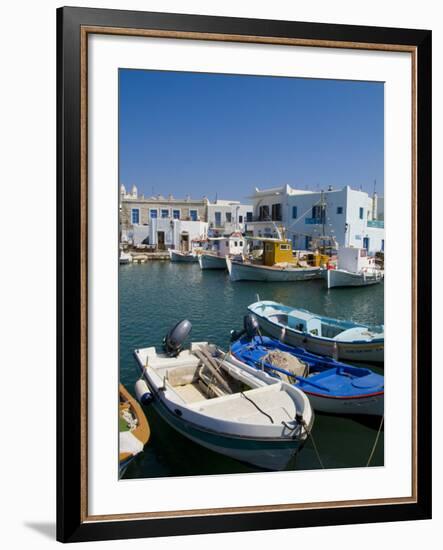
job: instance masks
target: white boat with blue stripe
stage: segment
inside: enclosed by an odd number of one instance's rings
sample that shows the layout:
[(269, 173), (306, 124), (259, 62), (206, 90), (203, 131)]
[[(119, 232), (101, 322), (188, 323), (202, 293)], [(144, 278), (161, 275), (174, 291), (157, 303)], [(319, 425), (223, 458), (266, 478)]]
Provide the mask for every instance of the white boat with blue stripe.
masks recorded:
[(384, 362), (384, 326), (371, 326), (322, 316), (300, 308), (294, 308), (272, 301), (258, 301), (247, 307), (257, 318), (260, 326), (263, 331), (273, 337), (289, 345), (301, 347), (313, 353), (349, 361), (378, 362)]

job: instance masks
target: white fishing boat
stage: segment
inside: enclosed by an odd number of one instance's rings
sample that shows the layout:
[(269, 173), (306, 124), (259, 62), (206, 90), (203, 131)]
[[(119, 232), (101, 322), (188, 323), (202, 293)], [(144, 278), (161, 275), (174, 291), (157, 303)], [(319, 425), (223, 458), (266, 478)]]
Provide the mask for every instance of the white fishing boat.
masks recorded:
[(221, 269), (225, 270), (227, 267), (226, 262), (226, 258), (233, 256), (240, 255), (243, 253), (245, 243), (244, 238), (240, 232), (235, 232), (227, 237), (213, 237), (208, 239), (209, 248), (200, 253), (198, 259), (201, 270), (210, 269)]
[(169, 253), (171, 262), (190, 263), (194, 263), (198, 262), (198, 256), (196, 253), (192, 252), (185, 252), (177, 250), (169, 249)]
[(293, 256), (291, 244), (287, 239), (281, 238), (258, 238), (254, 237), (252, 240), (261, 242), (264, 251), (259, 255), (255, 255), (255, 259), (246, 259), (226, 258), (226, 263), (231, 281), (249, 280), (262, 281), (287, 282), (298, 281), (320, 278), (324, 270), (319, 266), (315, 266), (303, 265)]
[(123, 265), (127, 264), (132, 263), (133, 259), (131, 254), (123, 251), (123, 250), (120, 251), (119, 262), (122, 266)]
[(176, 326), (165, 339), (165, 353), (158, 353), (154, 347), (135, 350), (135, 358), (152, 394), (152, 405), (167, 423), (185, 437), (211, 450), (263, 469), (274, 470), (283, 470), (305, 441), (314, 421), (314, 415), (308, 399), (301, 390), (270, 376), (262, 379), (229, 361), (224, 353), (213, 345), (204, 342), (191, 344), (190, 349), (183, 350), (176, 340), (183, 341), (182, 337), (177, 338), (174, 334), (183, 330), (189, 332), (184, 325), (190, 321), (183, 321)]
[(327, 288), (353, 286), (365, 286), (380, 283), (383, 279), (383, 272), (375, 263), (375, 259), (368, 256), (366, 248), (345, 247), (338, 250), (337, 269), (328, 269), (326, 273)]
[(384, 325), (371, 327), (371, 326), (320, 316), (300, 308), (294, 308), (272, 301), (259, 301), (248, 306), (249, 311), (255, 315), (263, 331), (289, 345), (301, 347), (314, 353), (344, 360), (355, 361), (384, 362)]
[(226, 269), (226, 260), (224, 256), (219, 256), (213, 252), (205, 252), (207, 251), (201, 253), (198, 257), (198, 261), (201, 269), (203, 270), (210, 269), (219, 269), (223, 270)]

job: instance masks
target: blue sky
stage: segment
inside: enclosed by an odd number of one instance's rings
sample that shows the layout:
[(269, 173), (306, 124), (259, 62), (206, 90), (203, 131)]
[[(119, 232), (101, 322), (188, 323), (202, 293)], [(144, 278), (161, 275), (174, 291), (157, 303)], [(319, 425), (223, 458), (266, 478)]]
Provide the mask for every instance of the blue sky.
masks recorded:
[(341, 187), (346, 185), (372, 193), (375, 179), (379, 195), (383, 195), (384, 147), (384, 88), (382, 83), (172, 72), (119, 69), (119, 124), (120, 182), (129, 188), (136, 183), (140, 193), (200, 197), (231, 199), (243, 199), (252, 193), (254, 187), (270, 187), (286, 184), (303, 189), (319, 190), (328, 186)]

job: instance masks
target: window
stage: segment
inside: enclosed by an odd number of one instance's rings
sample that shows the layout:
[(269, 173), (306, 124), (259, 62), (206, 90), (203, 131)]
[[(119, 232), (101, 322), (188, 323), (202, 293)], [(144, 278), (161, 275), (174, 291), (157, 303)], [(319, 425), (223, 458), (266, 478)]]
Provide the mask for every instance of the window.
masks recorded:
[(251, 212), (247, 212), (246, 215), (246, 221), (248, 222), (252, 222), (253, 220), (253, 213)]
[(239, 223), (242, 224), (243, 222), (243, 216), (241, 215), (239, 215)]
[(272, 220), (279, 221), (283, 220), (282, 219), (282, 205), (279, 203), (277, 203), (272, 205)]
[(259, 221), (267, 221), (270, 219), (269, 212), (269, 207), (268, 205), (264, 205), (259, 207)]
[(232, 213), (230, 212), (226, 212), (225, 214), (226, 218), (226, 222), (231, 223), (232, 221)]
[(139, 224), (140, 222), (140, 213), (139, 209), (137, 209), (133, 208), (131, 211), (131, 218), (132, 224)]
[(215, 217), (215, 226), (217, 227), (221, 227), (221, 212), (216, 212), (214, 213)]
[(384, 251), (384, 239), (382, 239), (381, 242), (381, 251)]
[(167, 209), (162, 209), (161, 212), (161, 218), (168, 218), (169, 216), (169, 210)]
[(337, 206), (337, 214), (343, 214), (343, 207), (339, 206), (338, 208)]
[(234, 247), (237, 247), (238, 246), (238, 242), (236, 240), (234, 243)]
[(190, 219), (193, 221), (197, 221), (197, 214), (198, 214), (197, 210), (190, 210)]
[(298, 211), (297, 206), (293, 206), (292, 209), (292, 218), (295, 219), (298, 217)]
[(319, 220), (320, 224), (324, 222), (325, 214), (325, 210), (323, 206), (321, 205), (314, 205), (312, 209), (312, 218)]
[(359, 209), (359, 218), (363, 220), (364, 218), (364, 209), (365, 208), (361, 207)]
[(150, 218), (153, 219), (157, 218), (157, 215), (158, 213), (156, 209), (151, 209), (150, 212)]
[(290, 250), (290, 245), (286, 244), (281, 244), (280, 246), (280, 250)]
[(180, 210), (173, 210), (173, 219), (180, 219)]
[(240, 241), (239, 244), (240, 247), (244, 246), (243, 245), (243, 241)]

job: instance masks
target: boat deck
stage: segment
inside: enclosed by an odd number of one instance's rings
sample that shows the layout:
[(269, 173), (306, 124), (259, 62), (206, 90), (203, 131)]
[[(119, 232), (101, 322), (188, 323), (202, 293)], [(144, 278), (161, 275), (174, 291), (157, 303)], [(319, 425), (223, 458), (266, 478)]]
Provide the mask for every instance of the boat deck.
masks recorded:
[(197, 382), (188, 384), (174, 387), (174, 391), (187, 403), (193, 403), (208, 399), (207, 397), (202, 391), (199, 386)]

